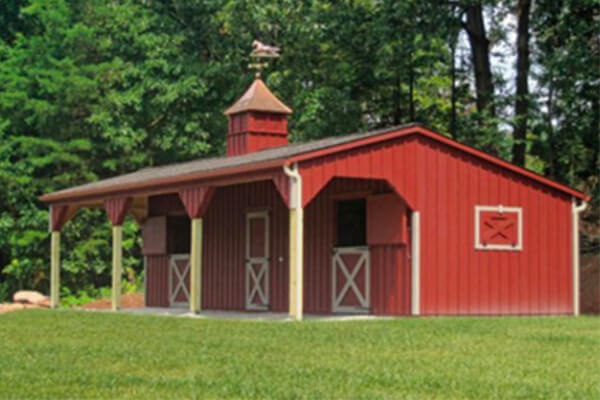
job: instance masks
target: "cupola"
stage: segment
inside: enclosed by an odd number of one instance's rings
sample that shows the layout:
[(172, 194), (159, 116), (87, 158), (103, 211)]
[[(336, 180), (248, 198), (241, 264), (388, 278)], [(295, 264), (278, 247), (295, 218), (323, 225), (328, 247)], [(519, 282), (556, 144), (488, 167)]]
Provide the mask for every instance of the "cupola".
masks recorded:
[(291, 114), (292, 110), (277, 98), (258, 76), (247, 90), (225, 113), (229, 118), (227, 140), (227, 156), (233, 156), (245, 154), (269, 148), (283, 146), (288, 144), (287, 116)]

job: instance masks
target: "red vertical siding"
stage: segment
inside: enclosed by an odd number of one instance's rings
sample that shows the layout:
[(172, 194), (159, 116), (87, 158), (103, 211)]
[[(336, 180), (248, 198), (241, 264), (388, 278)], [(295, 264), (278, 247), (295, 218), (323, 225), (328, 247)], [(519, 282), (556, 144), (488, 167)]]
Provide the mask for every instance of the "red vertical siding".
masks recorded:
[(145, 298), (146, 306), (151, 307), (168, 307), (169, 305), (168, 271), (169, 255), (150, 255), (146, 257), (146, 285)]
[[(323, 242), (330, 241), (331, 233), (322, 223), (326, 218), (310, 217), (319, 211), (323, 217), (331, 212), (318, 194), (332, 178), (342, 176), (364, 178), (385, 179), (390, 185), (407, 203), (410, 208), (421, 212), (421, 313), (426, 315), (447, 314), (551, 314), (572, 312), (572, 281), (570, 254), (571, 201), (569, 196), (523, 176), (428, 138), (413, 136), (302, 162), (300, 166), (304, 181), (303, 201), (307, 208), (306, 230)], [(523, 211), (523, 247), (522, 251), (475, 250), (475, 205), (500, 205), (521, 207)], [(307, 279), (306, 288), (329, 285), (329, 277), (320, 277), (308, 260), (325, 259), (325, 250), (311, 249), (309, 239), (305, 243), (307, 253), (305, 265)], [(316, 293), (308, 292), (307, 297), (307, 310), (318, 312), (328, 311), (328, 304), (315, 299)]]
[[(330, 313), (332, 304), (331, 261), (335, 230), (335, 198), (343, 193), (395, 191), (410, 209), (419, 210), (421, 217), (421, 287), (420, 308), (423, 315), (476, 314), (556, 314), (572, 312), (571, 237), (571, 202), (567, 195), (428, 138), (413, 136), (300, 163), (304, 187), (305, 221), (304, 296), (306, 313)], [(210, 309), (245, 309), (245, 212), (268, 209), (270, 213), (271, 250), (270, 273), (270, 304), (273, 311), (287, 311), (288, 294), (288, 211), (272, 180), (218, 188), (206, 212), (204, 230), (204, 256), (203, 305)], [(371, 310), (377, 314), (407, 314), (410, 309), (410, 266), (406, 244), (371, 246)], [(523, 249), (519, 251), (475, 250), (475, 205), (522, 207), (523, 223)], [(168, 294), (148, 294), (149, 304), (160, 305), (163, 298), (168, 304)], [(149, 287), (160, 282), (160, 276), (150, 280)], [(285, 193), (287, 188), (283, 180), (279, 188)], [(158, 273), (157, 269), (148, 272), (148, 278)]]
[(234, 156), (258, 151), (266, 148), (282, 146), (288, 144), (287, 131), (287, 115), (282, 114), (257, 112), (245, 112), (240, 114), (230, 116), (229, 125), (229, 132), (227, 136), (227, 156)]
[(382, 246), (370, 246), (371, 272), (371, 299), (372, 313), (378, 315), (409, 315), (411, 307), (410, 303), (411, 293), (411, 281), (410, 266), (407, 260), (406, 249), (406, 245), (382, 245)]
[(270, 252), (269, 279), (270, 307), (272, 311), (285, 312), (288, 308), (288, 230), (289, 218), (288, 211), (272, 181), (258, 182), (217, 188), (205, 215), (203, 229), (203, 307), (207, 309), (218, 309), (241, 310), (245, 309), (245, 267), (246, 213), (250, 211), (269, 210)]
[(184, 205), (188, 215), (191, 218), (201, 218), (204, 214), (206, 209), (214, 194), (214, 188), (209, 186), (192, 186), (179, 190), (179, 197)]
[[(332, 309), (332, 254), (335, 238), (335, 199), (356, 193), (362, 196), (368, 193), (385, 193), (390, 191), (389, 185), (382, 181), (357, 179), (334, 179), (308, 205), (305, 210), (304, 267), (304, 305), (306, 313), (330, 313)], [(371, 266), (371, 311), (376, 314), (399, 315), (410, 313), (410, 268), (406, 260), (405, 245), (383, 245), (379, 246), (370, 246)], [(319, 174), (321, 169), (315, 169), (312, 173)]]
[(122, 197), (117, 197), (113, 198), (109, 198), (104, 200), (104, 207), (107, 213), (109, 219), (114, 226), (118, 226), (122, 224), (127, 213), (131, 206), (132, 202), (132, 198)]
[(68, 212), (69, 206), (65, 205), (51, 205), (50, 207), (51, 213), (50, 211), (51, 217), (50, 222), (52, 231), (55, 232), (60, 231), (64, 225), (68, 220)]

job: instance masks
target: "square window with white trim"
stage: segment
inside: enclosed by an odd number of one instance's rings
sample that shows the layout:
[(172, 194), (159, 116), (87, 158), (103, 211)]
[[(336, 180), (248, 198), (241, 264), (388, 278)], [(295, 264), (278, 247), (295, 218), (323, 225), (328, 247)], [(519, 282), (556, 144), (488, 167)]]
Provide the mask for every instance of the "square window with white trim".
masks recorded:
[(508, 207), (500, 205), (496, 206), (483, 206), (477, 205), (475, 208), (475, 248), (479, 250), (508, 250), (517, 251), (522, 250), (522, 236), (523, 230), (522, 211), (522, 207)]

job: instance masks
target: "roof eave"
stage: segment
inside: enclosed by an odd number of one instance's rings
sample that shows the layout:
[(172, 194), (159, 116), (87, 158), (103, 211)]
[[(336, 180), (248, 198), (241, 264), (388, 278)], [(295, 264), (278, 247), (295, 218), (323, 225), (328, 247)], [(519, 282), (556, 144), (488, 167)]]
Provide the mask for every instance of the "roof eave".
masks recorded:
[(234, 114), (238, 114), (246, 112), (259, 112), (271, 114), (290, 115), (293, 113), (292, 109), (286, 106), (287, 110), (279, 110), (261, 109), (257, 107), (250, 107), (239, 109), (235, 109), (231, 107), (224, 112), (224, 115), (229, 116)]
[(241, 174), (259, 172), (283, 166), (287, 163), (285, 158), (271, 160), (254, 164), (249, 164), (241, 166), (186, 174), (162, 178), (148, 179), (140, 182), (120, 184), (98, 188), (93, 188), (62, 192), (55, 192), (43, 195), (38, 197), (39, 200), (47, 204), (76, 203), (86, 202), (119, 196), (128, 196), (143, 195), (151, 192), (155, 194), (173, 192), (202, 180), (218, 185), (218, 180), (227, 178)]

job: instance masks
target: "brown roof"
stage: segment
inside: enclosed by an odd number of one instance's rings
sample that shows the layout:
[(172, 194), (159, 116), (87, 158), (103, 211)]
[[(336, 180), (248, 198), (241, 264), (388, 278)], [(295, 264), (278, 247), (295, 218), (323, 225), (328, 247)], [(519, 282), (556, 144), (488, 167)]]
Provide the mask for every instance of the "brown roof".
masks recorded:
[(373, 131), (329, 138), (305, 143), (297, 143), (236, 156), (207, 158), (176, 164), (141, 169), (135, 172), (74, 187), (41, 196), (40, 200), (50, 203), (77, 201), (93, 198), (98, 199), (123, 190), (143, 190), (144, 188), (175, 184), (180, 185), (190, 184), (198, 180), (213, 178), (219, 176), (230, 176), (247, 171), (258, 171), (283, 165), (289, 163), (321, 156), (326, 153), (345, 150), (349, 146), (359, 146), (368, 142), (372, 142), (414, 133), (420, 134), (495, 164), (587, 201), (588, 196), (576, 190), (473, 148), (460, 143), (422, 127), (421, 124), (412, 123)]
[(380, 130), (322, 139), (305, 143), (296, 143), (237, 156), (225, 156), (200, 159), (186, 162), (155, 167), (144, 168), (138, 171), (62, 190), (41, 196), (40, 200), (50, 202), (64, 200), (92, 191), (110, 191), (111, 189), (148, 181), (159, 180), (206, 172), (225, 170), (273, 161), (280, 160), (284, 161), (288, 158), (373, 136), (418, 125), (419, 124), (408, 124)]
[(271, 92), (260, 78), (257, 78), (242, 96), (229, 108), (225, 111), (225, 115), (229, 115), (247, 111), (259, 111), (283, 114), (291, 114), (293, 110), (282, 102)]

